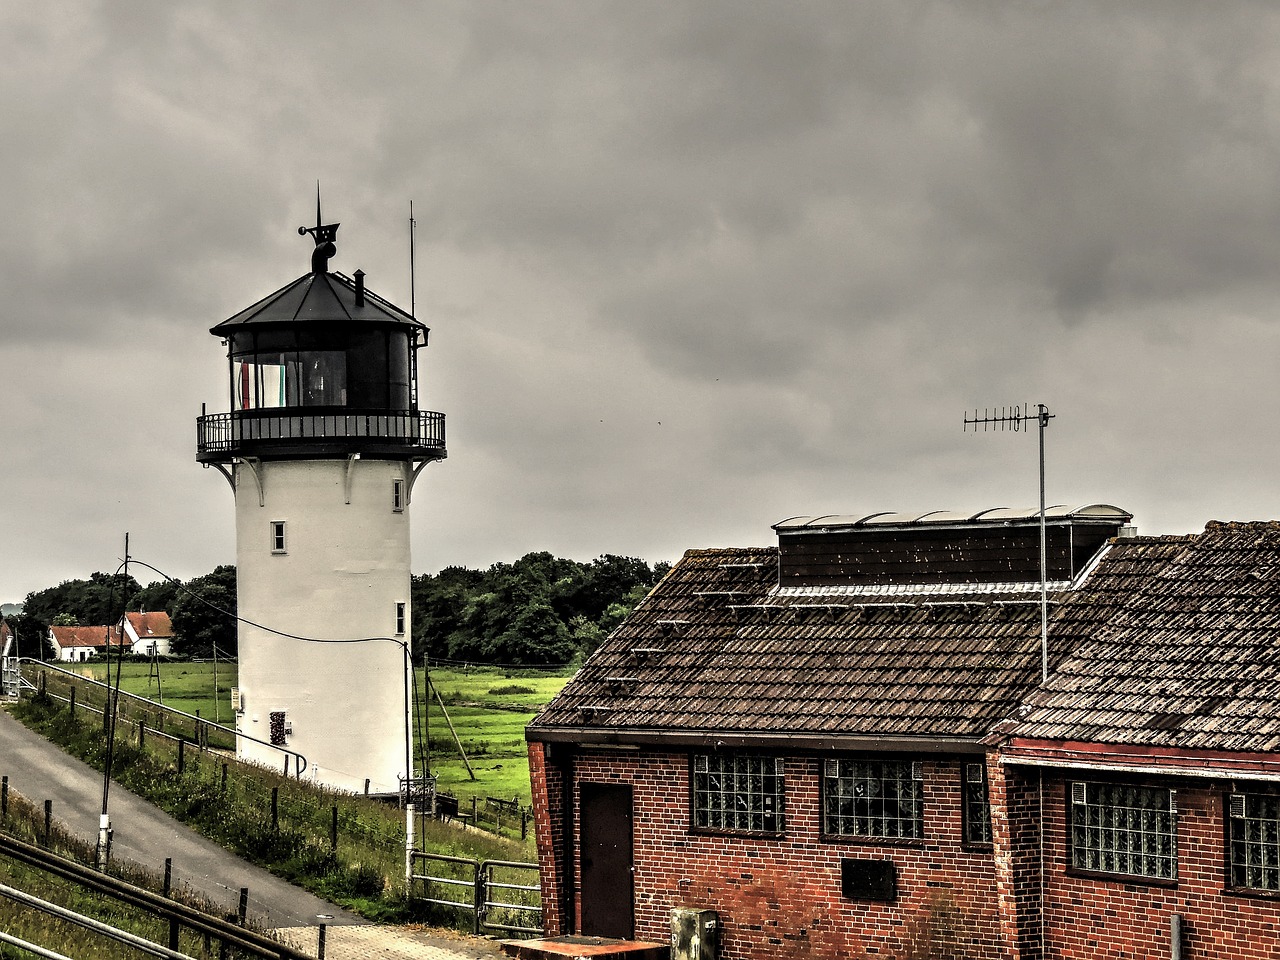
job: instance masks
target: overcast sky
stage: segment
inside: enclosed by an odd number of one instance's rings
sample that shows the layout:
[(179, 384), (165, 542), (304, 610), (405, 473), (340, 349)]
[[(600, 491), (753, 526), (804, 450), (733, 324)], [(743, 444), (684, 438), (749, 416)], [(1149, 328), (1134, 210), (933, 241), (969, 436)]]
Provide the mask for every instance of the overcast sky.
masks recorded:
[(417, 213), (417, 313), (433, 330), (419, 373), (421, 406), (447, 413), (449, 459), (427, 468), (414, 491), (414, 572), (487, 564), (539, 549), (585, 560), (606, 552), (673, 561), (688, 547), (770, 544), (772, 522), (794, 515), (1035, 505), (1036, 436), (964, 433), (966, 409), (1043, 401), (1055, 415), (1046, 437), (1050, 503), (1112, 502), (1133, 512), (1142, 533), (1193, 532), (1210, 520), (1280, 517), (1280, 17), (1274, 4), (1181, 2), (670, 2), (42, 2), (0, 4), (2, 363), (0, 601), (117, 564), (127, 530), (135, 556), (185, 579), (234, 559), (233, 503), (225, 480), (194, 462), (195, 417), (228, 408), (224, 350), (207, 329), (307, 271), (317, 179), (327, 219), (341, 222), (332, 270), (365, 270), (372, 290), (409, 306), (408, 201)]

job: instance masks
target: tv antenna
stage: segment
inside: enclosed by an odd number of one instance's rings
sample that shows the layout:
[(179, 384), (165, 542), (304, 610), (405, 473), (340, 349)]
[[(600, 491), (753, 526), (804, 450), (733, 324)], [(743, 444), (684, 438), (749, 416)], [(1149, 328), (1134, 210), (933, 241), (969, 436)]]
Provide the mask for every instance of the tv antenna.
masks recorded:
[(1046, 531), (1045, 512), (1045, 430), (1053, 416), (1045, 404), (1036, 404), (1034, 410), (1026, 403), (1017, 406), (983, 409), (983, 415), (979, 417), (976, 408), (972, 417), (966, 413), (964, 420), (964, 430), (973, 425), (978, 432), (979, 425), (985, 433), (988, 429), (1002, 431), (1011, 430), (1015, 432), (1024, 430), (1032, 420), (1038, 424), (1039, 446), (1039, 501), (1041, 632), (1041, 651), (1042, 683), (1048, 682), (1047, 591)]

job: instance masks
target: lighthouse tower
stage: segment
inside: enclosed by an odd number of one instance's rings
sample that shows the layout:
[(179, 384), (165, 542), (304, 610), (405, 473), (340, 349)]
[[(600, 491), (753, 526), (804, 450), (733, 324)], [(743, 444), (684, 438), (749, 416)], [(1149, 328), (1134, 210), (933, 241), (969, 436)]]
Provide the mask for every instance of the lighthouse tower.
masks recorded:
[(282, 768), (283, 747), (305, 758), (305, 774), (336, 788), (385, 792), (398, 789), (398, 776), (409, 773), (407, 648), (410, 638), (410, 505), (414, 482), (424, 465), (445, 457), (444, 416), (418, 408), (417, 367), (429, 330), (413, 316), (365, 289), (362, 270), (350, 277), (329, 270), (338, 224), (323, 224), (317, 197), (316, 227), (298, 229), (315, 239), (309, 272), (210, 330), (227, 345), (230, 412), (202, 415), (197, 424), (197, 461), (220, 470), (231, 484), (235, 497), (239, 667), (238, 696), (233, 696), (241, 757)]

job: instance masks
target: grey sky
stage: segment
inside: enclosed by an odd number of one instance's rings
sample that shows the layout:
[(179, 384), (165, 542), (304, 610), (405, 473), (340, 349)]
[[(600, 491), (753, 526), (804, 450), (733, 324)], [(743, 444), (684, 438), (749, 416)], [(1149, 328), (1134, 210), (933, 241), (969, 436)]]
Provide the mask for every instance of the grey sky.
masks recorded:
[(185, 578), (234, 560), (231, 494), (223, 479), (193, 462), (195, 416), (227, 409), (224, 351), (207, 329), (307, 270), (315, 181), (321, 180), (327, 218), (341, 221), (335, 270), (365, 269), (370, 288), (408, 307), (407, 206), (416, 204), (418, 313), (433, 329), (420, 380), (422, 406), (447, 413), (450, 459), (427, 469), (415, 490), (414, 570), (485, 565), (539, 548), (586, 560), (605, 551), (671, 560), (687, 547), (770, 543), (770, 523), (794, 514), (1032, 505), (1036, 499), (1035, 436), (963, 434), (966, 408), (1044, 401), (1057, 415), (1047, 435), (1050, 502), (1112, 502), (1135, 512), (1142, 532), (1190, 532), (1210, 520), (1279, 516), (1276, 383), (1280, 336), (1280, 15), (1270, 3), (798, 2), (83, 3), (54, 1), (0, 6), (0, 168), (6, 226), (0, 235), (3, 504), (0, 600), (115, 565), (127, 530), (137, 557)]

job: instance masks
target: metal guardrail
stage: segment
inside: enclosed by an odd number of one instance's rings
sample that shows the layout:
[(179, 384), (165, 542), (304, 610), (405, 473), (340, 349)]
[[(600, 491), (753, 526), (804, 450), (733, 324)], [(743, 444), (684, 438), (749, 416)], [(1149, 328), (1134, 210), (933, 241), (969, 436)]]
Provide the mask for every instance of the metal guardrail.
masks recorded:
[[(207, 730), (217, 730), (236, 738), (241, 738), (276, 751), (284, 758), (283, 771), (286, 777), (292, 775), (300, 779), (309, 764), (305, 755), (218, 723), (125, 691), (117, 690), (109, 685), (50, 664), (30, 658), (21, 658), (18, 663), (27, 663), (42, 671), (51, 671), (67, 677), (72, 683), (89, 685), (104, 689), (112, 694), (143, 705), (148, 709), (160, 710), (192, 721), (198, 730), (201, 724)], [(147, 733), (164, 737), (176, 742), (182, 739), (150, 728)], [(78, 703), (77, 707), (101, 715), (103, 710), (84, 703)], [(52, 698), (68, 704), (72, 702), (70, 698), (51, 693), (45, 693)], [(294, 772), (290, 772), (290, 758), (293, 759)], [(28, 689), (36, 689), (29, 684), (24, 684)]]
[[(314, 960), (310, 955), (229, 921), (203, 913), (196, 909), (143, 889), (0, 833), (0, 854), (64, 879), (128, 905), (142, 909), (174, 924), (221, 941), (251, 957), (269, 960)], [(156, 956), (179, 957), (184, 955), (166, 952)]]
[(194, 958), (113, 926), (39, 898), (4, 884), (0, 884), (0, 897), (4, 897), (27, 907), (74, 924), (115, 942), (124, 944), (143, 953), (168, 960), (194, 960)]
[(427, 411), (330, 411), (307, 413), (253, 410), (202, 415), (197, 421), (197, 456), (226, 453), (245, 445), (259, 442), (345, 440), (355, 438), (378, 441), (389, 445), (443, 449), (445, 445), (445, 417), (442, 413)]
[[(423, 902), (470, 911), (474, 918), (473, 930), (477, 935), (487, 930), (497, 930), (535, 935), (543, 934), (541, 905), (513, 902), (497, 898), (510, 895), (510, 891), (541, 893), (539, 884), (522, 884), (500, 881), (494, 876), (497, 870), (530, 870), (537, 876), (538, 866), (532, 863), (495, 860), (478, 860), (415, 850), (412, 856), (415, 864), (425, 863), (424, 871), (431, 870), (430, 863), (452, 864), (463, 868), (464, 877), (445, 876), (424, 872), (412, 872), (411, 881), (423, 883), (423, 890), (420, 896), (410, 887), (410, 898)], [(507, 923), (493, 917), (494, 913), (536, 917), (536, 923)], [(463, 887), (471, 892), (469, 899), (450, 899), (443, 894)], [(444, 888), (439, 896), (433, 896), (432, 884)]]

